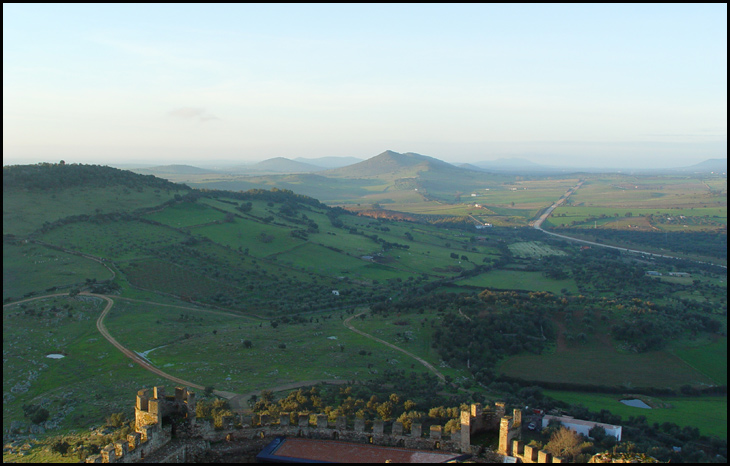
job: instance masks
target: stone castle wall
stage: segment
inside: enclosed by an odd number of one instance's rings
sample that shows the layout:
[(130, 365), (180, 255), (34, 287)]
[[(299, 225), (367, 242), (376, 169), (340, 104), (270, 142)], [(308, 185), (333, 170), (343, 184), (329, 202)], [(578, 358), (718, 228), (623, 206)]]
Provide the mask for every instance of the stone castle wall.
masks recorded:
[(331, 423), (326, 414), (315, 415), (315, 421), (310, 423), (310, 414), (299, 414), (295, 422), (291, 422), (290, 413), (282, 413), (277, 420), (265, 415), (239, 419), (240, 425), (232, 415), (223, 419), (223, 429), (215, 429), (210, 421), (198, 421), (195, 416), (196, 397), (194, 393), (182, 387), (176, 387), (174, 396), (165, 396), (164, 387), (154, 387), (152, 392), (148, 389), (140, 390), (137, 395), (135, 409), (135, 433), (128, 435), (126, 441), (119, 441), (103, 448), (101, 454), (86, 459), (90, 463), (135, 462), (156, 453), (168, 462), (185, 461), (187, 445), (176, 446), (174, 442), (165, 448), (171, 440), (171, 427), (162, 427), (162, 418), (173, 413), (179, 413), (187, 417), (191, 439), (198, 446), (225, 440), (232, 443), (257, 441), (282, 436), (345, 441), (424, 450), (438, 450), (462, 453), (477, 454), (481, 452), (481, 447), (471, 445), (471, 436), (479, 432), (499, 430), (499, 449), (497, 453), (504, 456), (515, 456), (526, 462), (562, 462), (559, 458), (551, 459), (547, 453), (521, 444), (521, 410), (515, 409), (511, 416), (506, 416), (505, 404), (499, 402), (492, 408), (484, 409), (477, 403), (470, 405), (470, 411), (462, 411), (460, 430), (447, 435), (441, 426), (432, 426), (424, 433), (422, 424), (413, 423), (408, 433), (401, 422), (393, 422), (387, 433), (385, 421), (374, 420), (371, 427), (367, 427), (364, 418), (355, 418), (352, 425), (348, 425), (348, 418), (341, 416)]

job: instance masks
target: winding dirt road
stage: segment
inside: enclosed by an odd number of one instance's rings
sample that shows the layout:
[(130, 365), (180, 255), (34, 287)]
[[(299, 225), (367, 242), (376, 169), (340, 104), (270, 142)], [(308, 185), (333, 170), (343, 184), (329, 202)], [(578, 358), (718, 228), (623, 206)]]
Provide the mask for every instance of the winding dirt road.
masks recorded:
[(419, 357), (397, 346), (355, 328), (350, 322), (352, 319), (366, 313), (365, 312), (352, 316), (346, 319), (343, 323), (348, 329), (354, 332), (401, 352), (416, 360), (427, 368), (437, 376), (440, 380), (445, 381), (445, 376), (432, 365), (426, 361)]
[[(173, 382), (204, 391), (204, 386), (194, 383), (166, 373), (148, 362), (133, 351), (120, 344), (109, 332), (104, 322), (105, 317), (109, 314), (114, 304), (114, 300), (110, 296), (86, 292), (82, 292), (78, 295), (101, 299), (106, 301), (106, 305), (96, 321), (96, 326), (101, 335), (123, 354), (144, 369)], [(446, 377), (433, 366), (421, 358), (405, 350), (355, 328), (349, 321), (363, 313), (350, 317), (343, 322), (346, 328), (352, 331), (403, 353), (414, 359), (426, 367), (444, 382)], [(253, 391), (241, 394), (227, 391), (213, 390), (215, 395), (228, 399), (233, 410), (237, 412), (243, 412), (248, 409), (246, 405), (249, 397), (259, 394), (261, 390)], [(334, 384), (343, 384), (349, 381), (338, 379), (319, 379), (306, 381), (293, 382), (267, 388), (273, 392), (277, 392), (315, 385), (319, 383)], [(34, 300), (65, 296), (69, 296), (67, 292), (29, 298), (3, 305), (3, 308)], [(191, 309), (239, 317), (247, 317), (219, 311), (208, 311), (203, 309), (181, 306), (152, 303), (150, 304), (161, 305), (185, 309)], [(115, 298), (144, 303), (150, 302), (140, 300), (115, 296)]]

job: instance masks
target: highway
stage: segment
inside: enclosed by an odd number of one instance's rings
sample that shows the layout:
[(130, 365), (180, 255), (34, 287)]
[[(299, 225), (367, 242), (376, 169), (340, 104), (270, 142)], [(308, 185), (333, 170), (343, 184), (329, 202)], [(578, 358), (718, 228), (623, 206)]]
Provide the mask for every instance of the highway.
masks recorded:
[(542, 223), (551, 215), (555, 208), (561, 205), (574, 193), (581, 187), (584, 182), (582, 179), (575, 187), (570, 189), (559, 199), (541, 214), (532, 224), (534, 228), (548, 235), (571, 241), (582, 243), (588, 245), (607, 248), (654, 257), (682, 260), (687, 260), (696, 263), (716, 266), (727, 269), (727, 266), (718, 264), (682, 258), (674, 256), (647, 252), (645, 251), (610, 245), (575, 238), (547, 231), (541, 228)]

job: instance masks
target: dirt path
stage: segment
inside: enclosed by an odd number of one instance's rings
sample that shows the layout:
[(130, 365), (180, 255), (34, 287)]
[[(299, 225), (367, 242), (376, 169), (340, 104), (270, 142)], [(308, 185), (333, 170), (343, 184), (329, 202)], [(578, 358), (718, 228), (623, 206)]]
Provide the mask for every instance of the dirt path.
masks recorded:
[(349, 321), (365, 313), (359, 313), (361, 314), (354, 315), (346, 319), (343, 323), (348, 329), (368, 338), (392, 348), (403, 353), (416, 360), (427, 368), (437, 376), (440, 380), (445, 381), (445, 376), (432, 365), (426, 361), (419, 357), (401, 348), (369, 334), (355, 328)]
[(106, 316), (114, 305), (114, 301), (108, 296), (83, 292), (80, 295), (96, 297), (107, 301), (107, 305), (100, 315), (96, 322), (96, 326), (100, 333), (114, 346), (121, 351), (124, 355), (128, 357), (145, 369), (162, 377), (174, 382), (203, 390), (205, 387), (168, 374), (155, 367), (136, 354), (119, 343), (109, 333), (103, 321)]
[(137, 299), (115, 296), (115, 299), (117, 299), (147, 304), (152, 304), (159, 306), (169, 307), (183, 309), (192, 310), (214, 314), (222, 315), (230, 317), (243, 318), (255, 320), (260, 320), (265, 319), (258, 316), (239, 313), (235, 313), (231, 311), (220, 311), (205, 309), (198, 307), (184, 306), (168, 304), (158, 303), (154, 303), (147, 301)]
[[(126, 348), (110, 335), (104, 320), (115, 303), (109, 296), (83, 292), (78, 295), (103, 299), (107, 304), (97, 320), (96, 326), (102, 336), (121, 352), (144, 369), (175, 383), (203, 390), (205, 387), (166, 373), (152, 365), (134, 352)], [(252, 391), (241, 394), (226, 391), (214, 390), (213, 394), (229, 400), (232, 410), (240, 413), (249, 410), (247, 402), (250, 397), (258, 394), (263, 390), (269, 390), (275, 392), (290, 390), (315, 385), (320, 383), (333, 384), (346, 384), (348, 380), (336, 379), (313, 380), (294, 382)], [(156, 303), (152, 304), (177, 308), (196, 310), (237, 317), (246, 318), (250, 317), (231, 313), (181, 306)], [(68, 296), (67, 292), (29, 298), (3, 305), (3, 308), (30, 301), (55, 297)], [(116, 297), (114, 298), (144, 303), (149, 302), (135, 299)]]
[[(89, 296), (105, 300), (107, 304), (97, 320), (96, 326), (102, 336), (127, 357), (144, 369), (173, 382), (202, 390), (204, 390), (204, 386), (170, 375), (154, 366), (132, 351), (120, 344), (115, 338), (111, 336), (103, 321), (114, 305), (114, 301), (109, 296), (82, 291), (81, 296)], [(445, 376), (432, 365), (421, 358), (401, 348), (355, 328), (351, 323), (352, 319), (364, 313), (360, 313), (346, 319), (343, 323), (349, 330), (401, 352), (414, 359), (434, 373), (440, 380), (445, 381)], [(237, 412), (243, 412), (249, 410), (246, 405), (249, 398), (260, 393), (264, 389), (260, 389), (241, 394), (224, 391), (214, 390), (213, 394), (229, 400), (232, 409)], [(346, 384), (348, 380), (336, 379), (313, 380), (294, 382), (271, 387), (266, 389), (275, 392), (290, 390), (322, 383), (331, 384)], [(3, 305), (3, 308), (29, 301), (62, 296), (68, 296), (68, 293), (59, 293), (30, 298)], [(245, 318), (245, 316), (228, 313), (181, 306), (154, 303), (152, 304), (185, 309), (201, 310), (218, 314), (222, 314)], [(145, 301), (128, 298), (115, 297), (115, 298), (144, 303)]]

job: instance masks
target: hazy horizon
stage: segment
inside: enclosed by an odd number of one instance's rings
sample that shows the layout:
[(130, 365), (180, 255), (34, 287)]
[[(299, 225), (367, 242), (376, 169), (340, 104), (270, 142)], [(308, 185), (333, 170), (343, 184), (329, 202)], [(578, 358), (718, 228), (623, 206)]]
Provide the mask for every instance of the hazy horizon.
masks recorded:
[(523, 158), (542, 165), (583, 168), (671, 168), (692, 165), (711, 158), (727, 159), (727, 4), (681, 5), (61, 5), (3, 4), (3, 165), (48, 162), (111, 164), (154, 164), (253, 163), (272, 158), (356, 157), (365, 160), (387, 150), (420, 153), (452, 163), (472, 163), (505, 158)]

